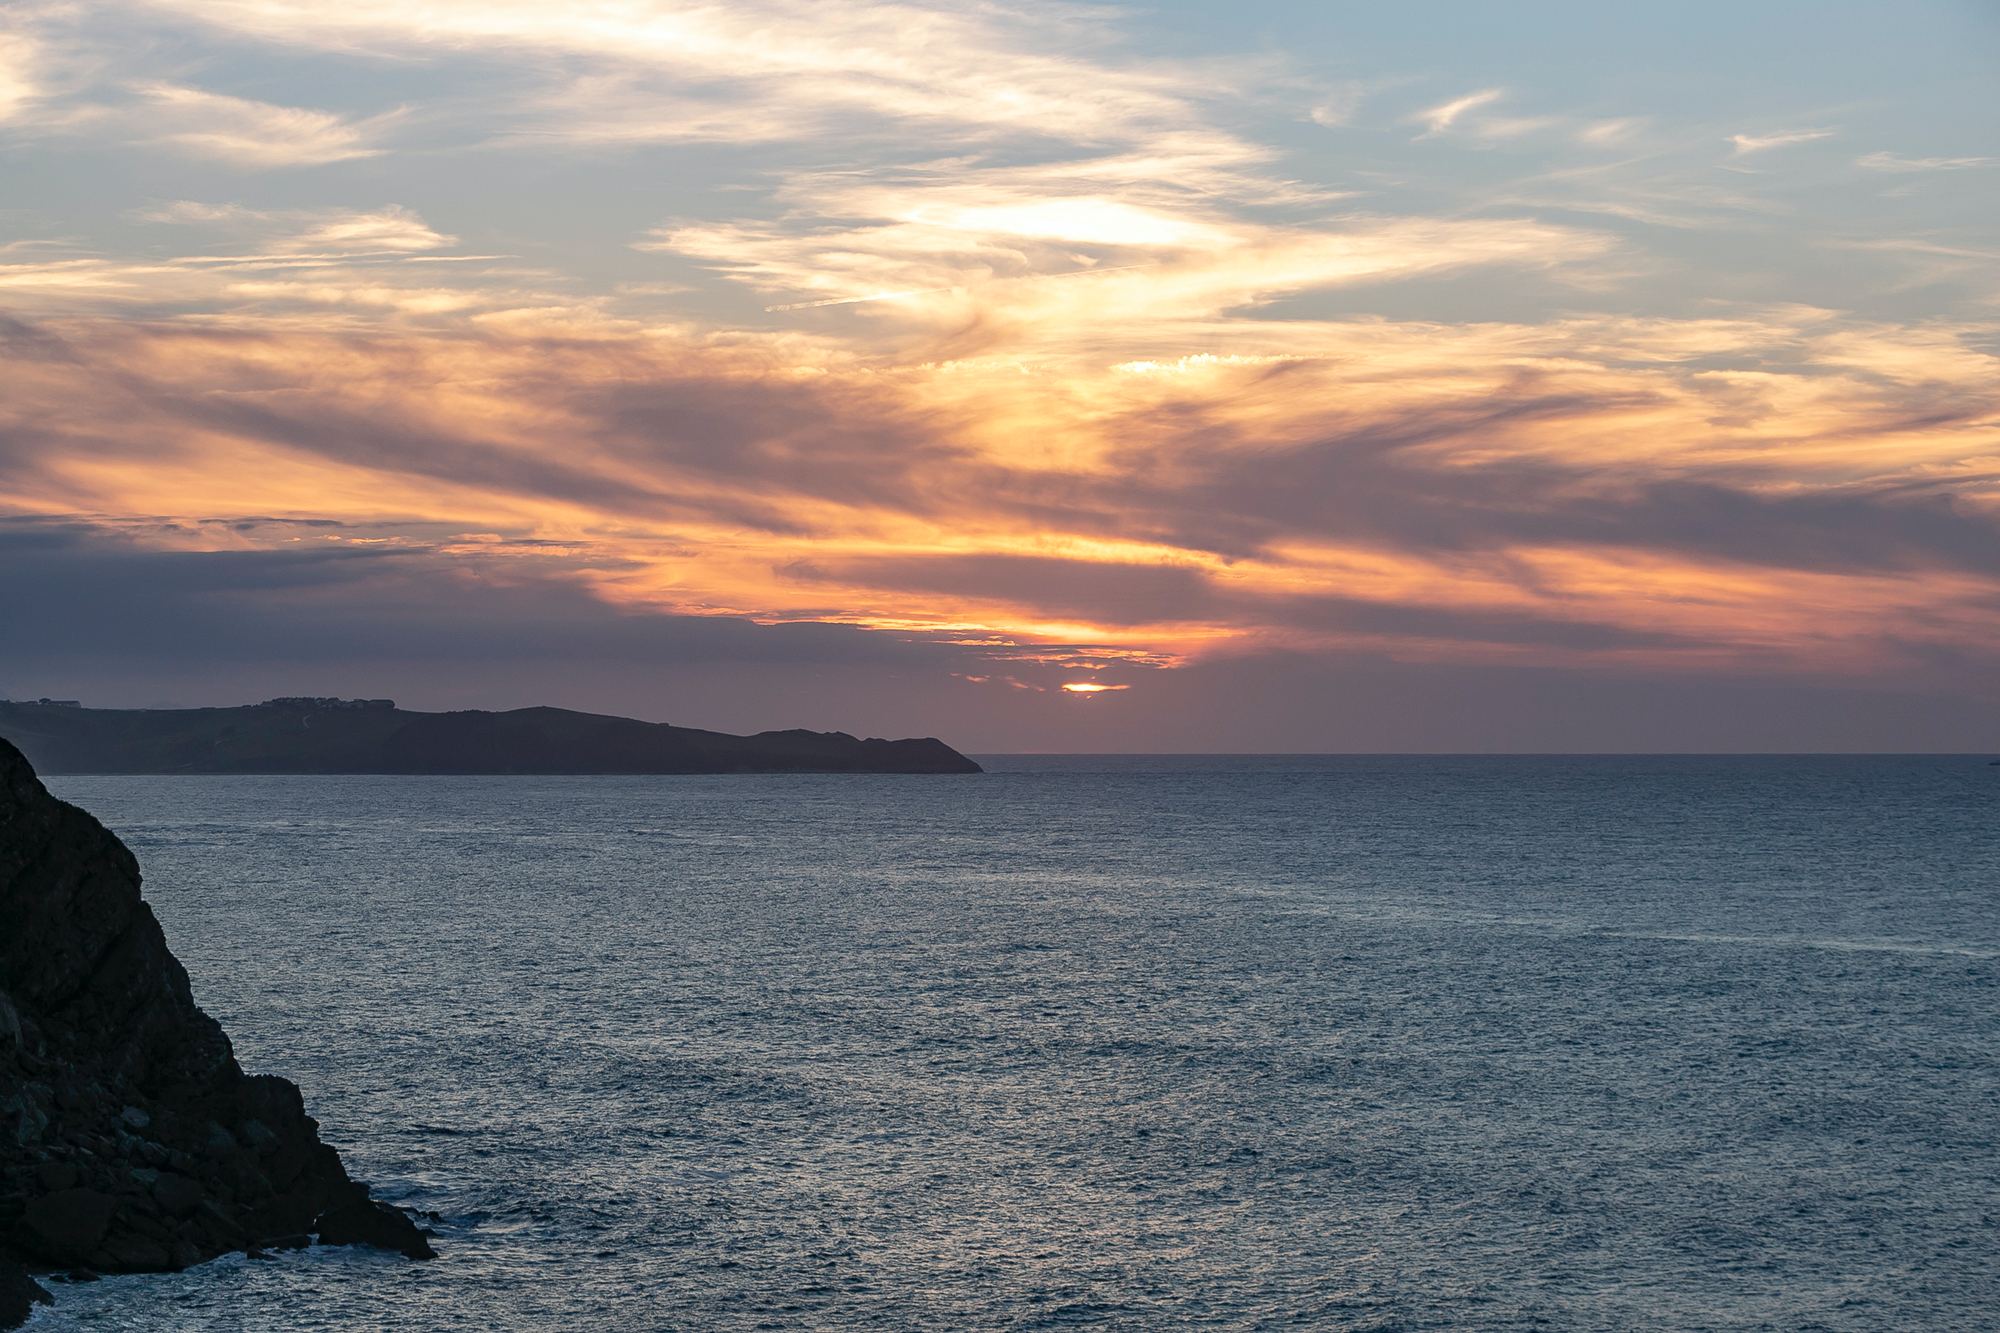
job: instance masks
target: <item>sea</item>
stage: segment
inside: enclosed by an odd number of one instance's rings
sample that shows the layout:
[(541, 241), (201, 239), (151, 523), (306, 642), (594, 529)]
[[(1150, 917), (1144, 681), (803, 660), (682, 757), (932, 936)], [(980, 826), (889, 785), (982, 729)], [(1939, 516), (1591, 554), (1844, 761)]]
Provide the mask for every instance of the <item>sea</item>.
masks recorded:
[(435, 1215), (435, 1263), (342, 1248), (224, 1259), (180, 1273), (61, 1284), (35, 1330), (1351, 1329), (1972, 1329), (2000, 1327), (2000, 781), (1986, 757), (989, 757), (984, 776), (448, 777), (67, 777), (50, 783), (132, 846), (171, 944), (248, 1069), (295, 1079), (328, 1139), (383, 1198)]

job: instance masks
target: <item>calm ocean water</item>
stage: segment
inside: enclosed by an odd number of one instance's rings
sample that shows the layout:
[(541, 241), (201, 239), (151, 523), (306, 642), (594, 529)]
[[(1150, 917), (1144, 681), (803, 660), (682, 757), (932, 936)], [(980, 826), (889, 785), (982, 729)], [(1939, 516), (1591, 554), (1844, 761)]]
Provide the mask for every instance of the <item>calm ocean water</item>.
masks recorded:
[(42, 1330), (989, 1328), (1995, 1328), (2000, 1302), (2000, 771), (1980, 759), (1023, 759), (973, 778), (70, 778), (52, 782), (133, 845), (171, 942), (249, 1068), (298, 1080), (327, 1137), (386, 1197), (441, 1213), (438, 1263), (331, 1250), (62, 1288)]

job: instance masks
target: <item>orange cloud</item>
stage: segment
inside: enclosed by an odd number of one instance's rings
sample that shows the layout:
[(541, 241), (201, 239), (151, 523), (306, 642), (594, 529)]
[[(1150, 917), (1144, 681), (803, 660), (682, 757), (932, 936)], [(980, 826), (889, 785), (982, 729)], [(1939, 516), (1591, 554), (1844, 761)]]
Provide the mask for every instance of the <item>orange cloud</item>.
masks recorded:
[[(450, 526), (464, 551), (561, 550), (568, 579), (625, 608), (844, 623), (983, 644), (995, 659), (1188, 661), (1254, 646), (1381, 651), (1415, 660), (1626, 664), (1715, 672), (1778, 663), (1879, 673), (1920, 643), (1991, 650), (2000, 588), (2000, 432), (1990, 357), (1968, 336), (1850, 326), (1819, 312), (1767, 311), (1715, 322), (1601, 321), (1445, 328), (1370, 321), (1204, 327), (1206, 340), (1246, 351), (1110, 363), (1058, 343), (1041, 363), (991, 353), (969, 362), (882, 366), (829, 339), (721, 337), (561, 315), (459, 316), (454, 328), (316, 334), (277, 317), (267, 327), (84, 320), (17, 326), (0, 375), (0, 504), (17, 512), (307, 517)], [(1709, 369), (1714, 348), (1763, 360), (1756, 372)]]
[[(62, 234), (0, 246), (0, 511), (147, 523), (128, 540), (175, 551), (413, 550), (467, 584), (506, 586), (524, 570), (616, 611), (869, 628), (977, 658), (964, 677), (1016, 683), (1008, 670), (1170, 671), (1256, 652), (1682, 672), (1832, 671), (1881, 677), (1952, 656), (2000, 653), (2000, 365), (1990, 307), (1906, 323), (1782, 299), (1625, 300), (1623, 283), (1652, 263), (1642, 228), (1697, 232), (1786, 205), (1607, 154), (1668, 133), (1649, 122), (1495, 116), (1502, 90), (1470, 91), (1406, 118), (1427, 139), (1584, 142), (1591, 157), (1429, 209), (1357, 172), (1298, 182), (1282, 147), (1246, 138), (1236, 113), (1262, 93), (1253, 66), (1136, 58), (1096, 12), (898, 6), (447, 3), (442, 0), (176, 0), (151, 6), (160, 21), (330, 59), (476, 59), (525, 69), (517, 105), (478, 130), (478, 145), (840, 142), (859, 160), (786, 160), (628, 223), (604, 244), (618, 282), (511, 257), (507, 219), (396, 205), (371, 183), (352, 204), (148, 200), (122, 215), (145, 239), (113, 251)], [(151, 79), (74, 112), (108, 143), (165, 142), (239, 168), (387, 162), (396, 114), (291, 109)], [(40, 44), (0, 35), (0, 119), (46, 101)], [(1901, 237), (1896, 255), (1960, 275), (1981, 250)], [(1739, 158), (1828, 136), (1813, 130), (1734, 136)], [(1876, 156), (1862, 165), (1909, 176), (1981, 160)], [(1352, 89), (1318, 119), (1346, 126), (1360, 107)], [(1712, 172), (1718, 128), (1688, 148)]]

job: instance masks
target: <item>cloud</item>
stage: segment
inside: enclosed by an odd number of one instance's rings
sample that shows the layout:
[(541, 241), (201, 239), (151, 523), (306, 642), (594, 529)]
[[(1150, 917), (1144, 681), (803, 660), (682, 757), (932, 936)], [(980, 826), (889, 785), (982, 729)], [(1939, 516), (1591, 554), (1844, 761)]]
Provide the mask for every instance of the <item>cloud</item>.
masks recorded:
[[(216, 663), (242, 655), (307, 663), (356, 659), (464, 661), (486, 654), (567, 659), (592, 650), (637, 660), (871, 662), (939, 655), (934, 648), (848, 627), (762, 626), (734, 617), (627, 615), (591, 597), (574, 575), (574, 558), (535, 550), (492, 555), (496, 545), (441, 531), (416, 539), (376, 537), (369, 528), (338, 524), (300, 525), (277, 519), (210, 524), (289, 541), (276, 549), (244, 543), (235, 549), (163, 548), (158, 542), (197, 538), (197, 525), (120, 523), (58, 517), (0, 519), (0, 552), (24, 577), (6, 593), (9, 656), (80, 656), (114, 650), (122, 635), (142, 635), (158, 659)], [(524, 623), (561, 631), (523, 635)]]
[(1350, 80), (1335, 85), (1327, 90), (1326, 95), (1309, 110), (1308, 117), (1312, 122), (1326, 128), (1342, 128), (1352, 123), (1362, 104), (1373, 90), (1372, 84)]
[(1625, 142), (1641, 131), (1647, 123), (1643, 118), (1621, 117), (1593, 121), (1577, 130), (1575, 136), (1579, 142), (1594, 146), (1610, 146)]
[[(975, 632), (1060, 662), (1103, 651), (1187, 662), (1246, 643), (1358, 647), (1430, 657), (1692, 663), (1695, 670), (1886, 670), (1885, 633), (1904, 645), (1990, 645), (2000, 578), (2000, 414), (1993, 357), (1967, 338), (1852, 327), (1815, 312), (1782, 309), (1705, 322), (1575, 320), (1554, 328), (1244, 321), (1232, 356), (1155, 357), (1145, 374), (1087, 344), (1075, 358), (1033, 343), (997, 344), (990, 358), (888, 369), (836, 342), (779, 334), (768, 340), (532, 318), (423, 330), (19, 325), (0, 378), (0, 495), (47, 510), (397, 515), (467, 531), (514, 532), (574, 552), (576, 581), (619, 607), (837, 622), (919, 634)], [(1185, 333), (1215, 339), (1232, 326), (1197, 306)]]
[(315, 220), (309, 228), (286, 239), (279, 248), (289, 251), (386, 252), (405, 253), (425, 251), (455, 244), (456, 238), (438, 233), (413, 212), (402, 207), (392, 206), (374, 211), (334, 213)]
[(1137, 321), (1161, 319), (1183, 325), (1291, 292), (1490, 264), (1544, 266), (1575, 262), (1604, 253), (1609, 241), (1577, 229), (1517, 219), (1446, 221), (1356, 216), (1300, 227), (1230, 223), (1184, 201), (1177, 212), (1110, 208), (1095, 200), (966, 206), (955, 201), (980, 193), (977, 179), (969, 188), (881, 191), (866, 199), (831, 200), (826, 207), (877, 214), (815, 229), (802, 226), (690, 225), (659, 229), (641, 247), (701, 260), (789, 304), (870, 302), (880, 317), (982, 329), (995, 338), (1008, 328), (1064, 328), (1067, 338), (1126, 338)]
[[(739, 617), (628, 612), (596, 598), (578, 578), (575, 557), (530, 547), (510, 551), (442, 529), (407, 538), (341, 524), (303, 525), (275, 519), (148, 523), (51, 517), (0, 519), (0, 560), (12, 572), (0, 591), (0, 694), (30, 697), (58, 680), (98, 706), (229, 704), (289, 693), (391, 693), (407, 706), (615, 705), (637, 716), (750, 730), (788, 726), (847, 727), (863, 734), (908, 734), (909, 714), (896, 701), (978, 663), (979, 654), (941, 642), (826, 624), (760, 624)], [(786, 705), (773, 682), (799, 672), (813, 673), (827, 688)], [(147, 645), (143, 677), (116, 669), (134, 641)]]
[(356, 0), (335, 6), (289, 0), (176, 0), (164, 9), (238, 36), (312, 47), (407, 53), (534, 54), (574, 61), (581, 72), (523, 98), (535, 134), (605, 142), (784, 139), (842, 117), (853, 127), (920, 121), (965, 139), (1024, 134), (1127, 142), (1189, 119), (1189, 100), (1162, 66), (1090, 57), (1115, 45), (1112, 33), (1086, 11), (1058, 6), (950, 8), (892, 3), (839, 7), (793, 0), (726, 6), (641, 6), (593, 0), (557, 11), (534, 0), (495, 0), (473, 6), (426, 0)]
[(1477, 122), (1476, 132), (1480, 138), (1492, 140), (1518, 138), (1557, 126), (1562, 123), (1558, 118), (1546, 116), (1530, 117), (1486, 117)]
[(1451, 130), (1466, 114), (1499, 101), (1506, 95), (1505, 90), (1494, 88), (1468, 94), (1418, 113), (1410, 119), (1425, 126), (1424, 138), (1440, 136)]
[(1917, 173), (1974, 169), (1989, 167), (2000, 163), (2000, 158), (1988, 157), (1907, 157), (1879, 150), (1856, 159), (1856, 165), (1869, 170), (1898, 173)]
[(868, 556), (831, 562), (795, 562), (779, 571), (790, 578), (892, 592), (945, 593), (956, 599), (998, 602), (1050, 619), (1066, 618), (1098, 625), (1148, 625), (1200, 619), (1213, 615), (1211, 579), (1195, 566), (1084, 560), (1016, 554), (945, 554)]
[(0, 125), (26, 109), (40, 93), (36, 70), (38, 46), (26, 35), (0, 30)]
[(276, 256), (414, 254), (456, 245), (457, 238), (437, 232), (414, 211), (395, 204), (371, 210), (331, 209), (287, 210), (256, 210), (238, 204), (177, 200), (148, 206), (134, 214), (138, 222), (220, 228), (235, 234), (256, 236), (262, 253)]
[(1003, 604), (1030, 614), (1063, 617), (1102, 626), (1196, 623), (1226, 626), (1268, 637), (1401, 646), (1448, 644), (1455, 652), (1482, 645), (1519, 645), (1563, 649), (1658, 647), (1677, 643), (1671, 633), (1594, 621), (1587, 610), (1568, 620), (1520, 608), (1426, 606), (1321, 592), (1299, 592), (1282, 585), (1235, 577), (1228, 566), (1166, 565), (1025, 555), (944, 554), (869, 557), (825, 565), (799, 563), (781, 571), (789, 577), (904, 593), (946, 593), (955, 599)]
[(1517, 138), (1561, 125), (1561, 118), (1550, 116), (1497, 116), (1489, 114), (1474, 115), (1508, 97), (1507, 89), (1493, 88), (1468, 94), (1421, 111), (1406, 118), (1406, 123), (1422, 124), (1425, 128), (1418, 141), (1434, 138), (1456, 131), (1467, 131), (1483, 140), (1501, 140)]
[(1052, 733), (1024, 717), (1006, 748), (1110, 752), (1179, 749), (1184, 752), (1527, 753), (1622, 751), (1642, 753), (1979, 752), (2000, 747), (2000, 703), (1959, 681), (1862, 683), (1757, 673), (1733, 679), (1675, 672), (1403, 660), (1364, 652), (1278, 652), (1216, 657), (1146, 678), (1116, 708), (1064, 710), (1070, 734)]
[(151, 204), (134, 211), (132, 218), (138, 222), (176, 225), (234, 224), (246, 221), (262, 221), (271, 217), (269, 213), (255, 211), (233, 203), (212, 203), (183, 199)]
[(421, 316), (442, 314), (466, 310), (487, 303), (483, 294), (445, 288), (318, 281), (310, 282), (265, 281), (233, 281), (224, 288), (227, 294), (259, 301), (281, 301), (326, 306), (355, 306)]
[(1742, 156), (1835, 137), (1836, 131), (1828, 129), (1812, 129), (1774, 132), (1762, 135), (1734, 134), (1729, 139), (1735, 155)]
[(382, 150), (373, 143), (390, 118), (382, 117), (356, 122), (328, 112), (270, 104), (184, 86), (156, 83), (136, 89), (143, 106), (133, 114), (133, 127), (151, 142), (169, 145), (194, 155), (255, 169), (320, 165), (373, 156)]
[(0, 250), (0, 286), (23, 312), (69, 312), (138, 306), (213, 317), (217, 311), (302, 314), (311, 308), (356, 307), (420, 318), (461, 311), (494, 312), (548, 304), (550, 293), (518, 285), (521, 272), (507, 268), (505, 256), (436, 252), (456, 246), (457, 238), (438, 232), (412, 210), (394, 205), (373, 209), (253, 209), (237, 204), (180, 200), (151, 204), (127, 214), (135, 222), (193, 228), (208, 233), (221, 252), (184, 254), (160, 260), (125, 260), (64, 254), (65, 247), (26, 250), (16, 263)]
[[(248, 169), (322, 165), (379, 155), (381, 135), (400, 118), (400, 111), (364, 118), (240, 97), (156, 77), (157, 61), (149, 65), (130, 58), (141, 51), (157, 55), (150, 40), (130, 35), (135, 16), (121, 13), (125, 25), (109, 43), (93, 21), (111, 18), (116, 6), (85, 7), (56, 3), (21, 5), (0, 21), (0, 126), (11, 128), (16, 144), (42, 139), (120, 144), (167, 150)], [(120, 77), (123, 71), (136, 66), (150, 77)]]
[[(97, 706), (196, 706), (303, 693), (389, 696), (412, 708), (570, 706), (739, 731), (798, 725), (880, 735), (936, 734), (975, 752), (1051, 750), (1658, 751), (1963, 750), (2000, 745), (2000, 702), (1972, 683), (1993, 661), (1938, 661), (1901, 688), (1787, 674), (1716, 675), (1401, 659), (1364, 648), (1305, 653), (1269, 649), (1220, 655), (1170, 671), (1112, 663), (1081, 678), (1063, 667), (928, 639), (832, 624), (758, 624), (736, 617), (634, 613), (589, 596), (563, 556), (483, 557), (449, 529), (409, 535), (402, 546), (368, 545), (391, 535), (378, 529), (223, 518), (201, 525), (53, 518), (0, 520), (0, 558), (14, 576), (0, 583), (0, 695), (80, 697)], [(1065, 684), (1102, 684), (1122, 702), (1113, 710), (1055, 708)], [(135, 639), (149, 648), (143, 674), (121, 669)], [(191, 549), (240, 528), (238, 549)]]

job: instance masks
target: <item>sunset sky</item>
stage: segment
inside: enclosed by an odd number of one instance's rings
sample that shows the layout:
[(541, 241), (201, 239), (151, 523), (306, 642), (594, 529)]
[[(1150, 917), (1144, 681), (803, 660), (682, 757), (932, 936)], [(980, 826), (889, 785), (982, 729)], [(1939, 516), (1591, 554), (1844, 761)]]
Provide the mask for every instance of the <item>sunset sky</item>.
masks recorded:
[(1008, 5), (656, 0), (16, 0), (0, 9), (0, 696), (64, 695), (103, 705), (225, 704), (290, 693), (390, 695), (417, 708), (558, 704), (732, 730), (801, 725), (1005, 750), (1802, 750), (2000, 748), (2000, 5), (1908, 2)]

